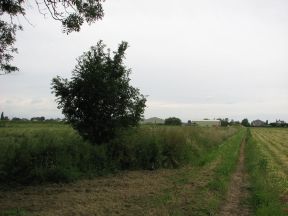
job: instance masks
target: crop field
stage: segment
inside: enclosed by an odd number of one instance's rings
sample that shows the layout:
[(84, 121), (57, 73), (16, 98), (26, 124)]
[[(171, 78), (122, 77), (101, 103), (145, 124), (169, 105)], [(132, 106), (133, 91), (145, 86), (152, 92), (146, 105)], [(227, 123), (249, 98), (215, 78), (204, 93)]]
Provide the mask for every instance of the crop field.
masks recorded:
[(237, 166), (239, 156), (246, 130), (238, 127), (219, 128), (144, 126), (125, 134), (108, 146), (112, 149), (116, 147), (122, 153), (113, 157), (109, 156), (103, 147), (91, 147), (89, 143), (81, 139), (68, 125), (56, 123), (10, 123), (0, 127), (0, 145), (1, 151), (0, 170), (1, 174), (0, 215), (70, 215), (214, 215), (218, 213), (222, 215), (229, 215), (224, 203), (230, 190), (230, 180)]
[(252, 186), (252, 202), (256, 215), (288, 215), (288, 141), (288, 130), (284, 128), (251, 128), (252, 139), (247, 148), (247, 160), (248, 168), (250, 171)]
[(288, 215), (288, 129), (281, 128), (210, 127), (170, 126), (143, 126), (120, 134), (118, 138), (102, 146), (94, 146), (81, 138), (69, 125), (61, 123), (36, 123), (10, 122), (0, 126), (0, 216), (15, 216), (94, 215), (225, 215), (278, 215)]

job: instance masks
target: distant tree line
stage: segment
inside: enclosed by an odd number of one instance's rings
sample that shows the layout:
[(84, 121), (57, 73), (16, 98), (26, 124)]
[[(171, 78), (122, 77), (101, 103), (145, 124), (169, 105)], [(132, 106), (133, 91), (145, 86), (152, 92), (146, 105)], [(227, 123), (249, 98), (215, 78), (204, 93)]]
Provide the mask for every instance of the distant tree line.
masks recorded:
[[(288, 127), (288, 123), (287, 123), (284, 121), (279, 119), (274, 122), (268, 123), (268, 120), (264, 121), (258, 120), (255, 120), (251, 122), (246, 118), (244, 118), (241, 122), (239, 121), (234, 121), (233, 119), (229, 120), (228, 118), (222, 118), (224, 119), (219, 118), (216, 120), (220, 120), (222, 128), (223, 127), (224, 127), (236, 125), (241, 125), (245, 127)], [(253, 123), (256, 122), (258, 121), (258, 124)], [(260, 125), (259, 123), (260, 121)], [(188, 123), (189, 125), (189, 122)]]
[(277, 120), (276, 121), (269, 124), (269, 126), (274, 127), (288, 127), (288, 123), (284, 122), (286, 121)]
[(3, 121), (11, 121), (9, 120), (14, 121), (41, 121), (39, 122), (48, 121), (57, 121), (55, 122), (65, 121), (65, 119), (57, 118), (51, 118), (47, 119), (43, 116), (39, 117), (33, 117), (29, 119), (25, 118), (14, 117), (11, 119), (9, 119), (9, 117), (4, 115), (4, 112), (1, 112), (1, 115), (0, 120)]

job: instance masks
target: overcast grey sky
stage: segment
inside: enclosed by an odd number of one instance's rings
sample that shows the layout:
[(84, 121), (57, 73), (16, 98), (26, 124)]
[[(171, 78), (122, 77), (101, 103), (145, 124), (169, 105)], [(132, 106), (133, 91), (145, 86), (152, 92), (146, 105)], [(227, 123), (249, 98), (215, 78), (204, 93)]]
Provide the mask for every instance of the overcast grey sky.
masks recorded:
[(50, 88), (51, 79), (57, 75), (68, 78), (76, 63), (75, 59), (101, 39), (113, 50), (123, 40), (128, 42), (130, 47), (127, 51), (126, 65), (132, 69), (132, 84), (140, 89), (144, 95), (149, 95), (145, 114), (146, 118), (155, 116), (164, 118), (172, 116), (180, 117), (183, 121), (210, 118), (226, 117), (240, 120), (247, 116), (251, 120), (259, 118), (265, 120), (274, 121), (277, 117), (288, 121), (288, 0), (183, 0), (179, 1), (165, 0), (148, 0), (144, 1), (126, 0), (108, 0), (104, 3), (105, 15), (104, 19), (89, 26), (85, 25), (80, 32), (67, 35), (61, 33), (61, 24), (49, 17), (45, 18), (39, 14), (35, 5), (27, 10), (27, 17), (33, 25), (28, 24), (24, 19), (19, 19), (24, 28), (24, 32), (18, 32), (16, 45), (20, 51), (14, 62), (22, 70), (10, 75), (0, 76), (0, 110), (10, 117), (25, 117), (29, 118), (34, 116), (61, 117)]

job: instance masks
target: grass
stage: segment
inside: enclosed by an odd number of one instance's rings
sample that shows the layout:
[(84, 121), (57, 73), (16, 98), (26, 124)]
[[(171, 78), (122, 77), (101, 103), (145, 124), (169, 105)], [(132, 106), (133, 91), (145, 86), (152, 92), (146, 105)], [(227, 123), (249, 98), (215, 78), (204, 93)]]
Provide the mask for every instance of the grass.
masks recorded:
[[(35, 186), (24, 187), (21, 189), (3, 191), (0, 195), (0, 210), (20, 208), (29, 210), (29, 215), (71, 215), (71, 211), (76, 215), (131, 215), (135, 216), (142, 215), (216, 215), (225, 195), (231, 174), (234, 170), (238, 155), (240, 144), (245, 131), (236, 129), (212, 128), (158, 127), (154, 129), (163, 136), (167, 133), (180, 130), (186, 133), (186, 138), (191, 138), (188, 143), (193, 142), (202, 152), (202, 156), (197, 158), (202, 162), (197, 162), (196, 159), (175, 169), (167, 169), (128, 171), (119, 172), (110, 176), (106, 176), (95, 178), (88, 180), (83, 180), (68, 184), (47, 184)], [(215, 139), (214, 141), (196, 142), (198, 140), (204, 140), (213, 137), (217, 137), (217, 133), (221, 134), (222, 138)], [(140, 128), (145, 131), (150, 128)], [(207, 147), (206, 151), (201, 149)], [(201, 138), (195, 139), (196, 136)]]
[(143, 169), (152, 170), (162, 168), (175, 168), (190, 164), (198, 165), (205, 162), (206, 153), (218, 148), (218, 145), (237, 132), (238, 128), (207, 128), (185, 127), (145, 126), (123, 132), (115, 139), (105, 145), (99, 146), (94, 146), (82, 139), (70, 126), (63, 123), (15, 122), (5, 122), (4, 126), (0, 128), (0, 182), (4, 184), (36, 184), (46, 182), (70, 182), (78, 179), (102, 175), (114, 172), (120, 170), (132, 170)]
[[(216, 214), (225, 195), (231, 174), (234, 170), (238, 155), (241, 140), (244, 135), (244, 130), (237, 128), (208, 128), (188, 127), (144, 126), (126, 132), (105, 146), (95, 147), (84, 141), (68, 125), (51, 123), (8, 123), (0, 129), (0, 155), (0, 167), (2, 182), (12, 181), (21, 184), (31, 183), (72, 181), (78, 179), (85, 178), (80, 181), (68, 184), (45, 184), (26, 187), (13, 190), (9, 189), (1, 191), (0, 210), (13, 214), (15, 209), (20, 209), (25, 213), (24, 209), (29, 210), (29, 215), (69, 215), (69, 211), (81, 215), (108, 215), (124, 214), (129, 215), (205, 215)], [(116, 170), (130, 170), (88, 180), (86, 177), (111, 173)], [(162, 169), (164, 168), (178, 168), (176, 169)]]
[[(246, 149), (246, 162), (251, 184), (251, 203), (253, 207), (255, 215), (287, 215), (287, 198), (285, 202), (285, 197), (287, 197), (287, 175), (283, 169), (283, 164), (286, 161), (278, 161), (285, 158), (281, 156), (282, 152), (278, 151), (272, 151), (274, 145), (280, 145), (287, 134), (287, 129), (283, 135), (285, 136), (279, 136), (271, 143), (272, 138), (274, 133), (278, 134), (283, 132), (283, 129), (260, 129), (252, 129), (252, 133), (250, 133)], [(275, 150), (277, 150), (276, 146)]]
[(224, 199), (230, 180), (231, 175), (233, 172), (237, 163), (240, 144), (246, 131), (242, 130), (237, 133), (237, 134), (223, 142), (215, 149), (206, 154), (202, 159), (202, 163), (197, 166), (192, 166), (190, 165), (177, 170), (173, 175), (169, 176), (166, 180), (169, 186), (166, 187), (155, 196), (151, 197), (142, 198), (140, 203), (138, 199), (138, 205), (146, 205), (146, 208), (150, 210), (153, 209), (153, 213), (157, 215), (215, 215), (218, 211), (220, 206)]
[[(257, 128), (252, 128), (246, 137), (246, 129), (232, 128), (216, 128), (145, 126), (124, 132), (116, 139), (104, 146), (97, 147), (93, 146), (81, 139), (68, 125), (55, 123), (9, 123), (0, 128), (0, 169), (2, 182), (9, 180), (19, 183), (33, 181), (37, 183), (50, 181), (55, 182), (71, 181), (84, 178), (80, 181), (68, 184), (46, 184), (15, 189), (2, 190), (0, 194), (0, 215), (68, 215), (72, 212), (79, 215), (136, 215), (213, 215), (217, 214), (225, 198), (232, 174), (238, 161), (240, 145), (245, 136), (247, 140), (245, 151), (245, 164), (249, 177), (249, 189), (251, 193), (249, 200), (243, 200), (243, 203), (251, 205), (255, 215), (287, 215), (288, 209), (288, 173), (286, 168), (288, 164), (287, 156), (288, 148), (287, 142), (288, 136), (287, 129)], [(86, 178), (104, 174), (104, 176), (96, 178)], [(114, 171), (128, 170), (121, 172)]]
[(22, 209), (21, 209), (15, 208), (17, 209), (11, 209), (3, 211), (0, 211), (0, 216), (27, 216), (28, 214), (28, 212)]

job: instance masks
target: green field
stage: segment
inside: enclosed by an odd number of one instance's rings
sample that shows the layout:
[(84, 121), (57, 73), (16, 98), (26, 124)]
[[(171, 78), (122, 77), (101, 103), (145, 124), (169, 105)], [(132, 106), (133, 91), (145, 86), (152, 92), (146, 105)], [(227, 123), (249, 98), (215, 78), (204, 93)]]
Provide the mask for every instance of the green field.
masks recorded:
[[(233, 209), (243, 215), (285, 215), (287, 208), (287, 146), (286, 142), (288, 135), (286, 129), (258, 128), (247, 129), (240, 127), (212, 127), (208, 128), (183, 126), (174, 127), (168, 126), (141, 126), (140, 128), (122, 132), (118, 138), (103, 146), (93, 146), (81, 138), (69, 125), (57, 123), (8, 122), (0, 128), (0, 170), (1, 176), (0, 215), (68, 215), (121, 215), (232, 215), (229, 210)], [(248, 194), (236, 196), (232, 193), (242, 193), (244, 185)], [(241, 169), (241, 157), (245, 158), (245, 169)], [(241, 183), (234, 182), (237, 175), (244, 179)]]
[(288, 136), (288, 130), (284, 128), (253, 128), (251, 131), (251, 137), (247, 146), (247, 164), (249, 172), (252, 186), (251, 190), (252, 196), (252, 204), (256, 215), (288, 215), (288, 142), (287, 144)]
[(58, 123), (12, 123), (8, 122), (4, 127), (0, 127), (0, 171), (1, 173), (0, 182), (5, 183), (15, 183), (26, 184), (46, 182), (68, 182), (79, 178), (105, 174), (120, 170), (130, 170), (145, 169), (152, 170), (160, 168), (172, 168), (181, 166), (190, 163), (203, 163), (202, 160), (205, 160), (206, 152), (215, 149), (223, 141), (235, 133), (237, 128), (213, 128), (207, 129), (188, 127), (159, 127), (143, 126), (139, 128), (123, 132), (117, 138), (106, 144), (101, 146), (94, 146), (82, 139), (69, 125)]

